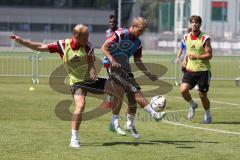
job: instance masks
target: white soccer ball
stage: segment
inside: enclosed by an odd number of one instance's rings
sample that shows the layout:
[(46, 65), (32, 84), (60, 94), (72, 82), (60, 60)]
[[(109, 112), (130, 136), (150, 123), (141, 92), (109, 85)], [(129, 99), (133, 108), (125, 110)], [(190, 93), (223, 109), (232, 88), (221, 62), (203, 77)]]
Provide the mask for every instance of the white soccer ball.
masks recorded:
[(166, 105), (166, 98), (163, 96), (158, 95), (153, 97), (152, 98), (150, 102), (152, 109), (156, 111), (157, 112), (164, 110), (164, 109)]

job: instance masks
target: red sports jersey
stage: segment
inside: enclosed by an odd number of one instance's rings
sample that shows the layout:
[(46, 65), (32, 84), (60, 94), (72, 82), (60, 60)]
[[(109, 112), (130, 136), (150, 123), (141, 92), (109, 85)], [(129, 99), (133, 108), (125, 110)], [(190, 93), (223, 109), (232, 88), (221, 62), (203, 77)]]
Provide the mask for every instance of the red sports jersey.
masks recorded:
[[(47, 45), (50, 52), (51, 53), (58, 53), (61, 57), (62, 58), (63, 58), (65, 46), (65, 40), (60, 40), (55, 42), (54, 42)], [(85, 50), (87, 54), (88, 58), (88, 61), (91, 62), (95, 60), (94, 51), (94, 49), (91, 43), (89, 41), (85, 47)], [(71, 47), (73, 50), (77, 50), (80, 49), (80, 46), (77, 46), (76, 43), (73, 38), (71, 40), (70, 38), (70, 43)], [(60, 47), (62, 46), (63, 48)]]
[[(193, 35), (191, 34), (193, 33), (187, 33), (186, 35), (185, 33), (183, 40), (185, 44), (186, 42), (184, 41), (186, 41), (189, 34), (190, 34), (190, 36), (191, 40), (195, 40), (199, 37), (197, 37)], [(210, 38), (208, 35), (204, 34), (202, 37), (201, 42), (202, 40), (203, 46), (205, 44), (206, 40)]]
[[(116, 32), (115, 30), (115, 34), (113, 34), (109, 37), (108, 37), (106, 41), (108, 45), (109, 46), (114, 43), (116, 43), (120, 40), (126, 36), (125, 31), (125, 29), (123, 28), (119, 28)], [(142, 57), (142, 45), (140, 45), (137, 50), (133, 55), (134, 57), (139, 58), (137, 57)], [(129, 34), (129, 38), (134, 41), (136, 38), (130, 35)], [(128, 31), (129, 33), (129, 30)]]

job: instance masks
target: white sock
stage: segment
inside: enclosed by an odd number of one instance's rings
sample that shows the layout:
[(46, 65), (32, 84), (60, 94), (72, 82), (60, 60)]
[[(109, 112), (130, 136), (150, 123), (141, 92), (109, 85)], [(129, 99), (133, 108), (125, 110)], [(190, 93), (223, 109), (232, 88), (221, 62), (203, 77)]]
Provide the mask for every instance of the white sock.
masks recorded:
[(72, 129), (71, 132), (72, 135), (71, 140), (78, 140), (78, 130)]
[(207, 115), (208, 117), (211, 116), (210, 109), (210, 107), (208, 110), (205, 110), (206, 117)]
[(111, 123), (115, 125), (113, 126), (119, 126), (119, 115), (113, 115), (112, 118), (112, 122)]
[(134, 126), (135, 115), (127, 114), (126, 119), (127, 121), (126, 122), (128, 127), (130, 127)]
[(107, 102), (112, 102), (113, 96), (109, 95), (107, 97)]
[(150, 104), (149, 104), (143, 108), (145, 109), (145, 110), (152, 115), (156, 113), (152, 108)]

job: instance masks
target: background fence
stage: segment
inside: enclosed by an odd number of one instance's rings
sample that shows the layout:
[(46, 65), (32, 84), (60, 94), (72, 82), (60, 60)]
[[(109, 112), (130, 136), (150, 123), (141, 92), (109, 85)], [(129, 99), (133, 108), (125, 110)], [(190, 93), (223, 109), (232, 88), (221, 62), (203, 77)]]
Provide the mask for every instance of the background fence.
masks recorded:
[[(60, 57), (56, 54), (29, 52), (29, 53), (8, 52), (0, 53), (0, 77), (27, 77), (31, 78), (33, 83), (38, 83), (40, 78), (46, 77), (46, 78), (50, 77), (51, 73), (58, 67), (62, 64)], [(238, 77), (240, 77), (240, 56), (214, 56), (211, 62), (212, 70), (211, 68), (212, 74), (212, 80), (234, 80)], [(167, 72), (160, 79), (179, 80), (181, 76), (181, 73), (179, 64), (174, 64), (174, 60), (175, 56), (173, 55), (165, 55), (153, 54), (149, 51), (144, 51), (143, 62), (151, 63), (160, 64), (167, 68)], [(98, 67), (102, 67), (101, 68), (98, 76), (107, 77), (105, 70), (101, 65), (99, 61), (97, 61)], [(96, 55), (100, 60), (103, 55), (97, 52)], [(155, 71), (160, 72), (161, 68), (155, 67), (157, 68), (153, 68)]]

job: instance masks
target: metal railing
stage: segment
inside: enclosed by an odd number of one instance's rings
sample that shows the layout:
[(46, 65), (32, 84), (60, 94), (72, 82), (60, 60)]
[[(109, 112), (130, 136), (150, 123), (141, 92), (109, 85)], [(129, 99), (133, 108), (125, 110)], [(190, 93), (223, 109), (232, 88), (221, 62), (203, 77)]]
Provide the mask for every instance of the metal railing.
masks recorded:
[[(39, 79), (44, 77), (48, 78), (55, 69), (62, 64), (62, 62), (59, 56), (46, 55), (42, 55), (38, 53), (31, 53), (33, 54), (18, 55), (4, 54), (0, 54), (0, 77), (6, 76), (4, 77), (10, 76), (27, 77), (31, 77), (33, 83), (39, 83)], [(212, 80), (236, 80), (237, 77), (240, 77), (240, 57), (235, 56), (219, 56), (213, 58), (211, 61), (212, 70), (211, 68), (212, 76)], [(167, 68), (167, 72), (160, 79), (179, 80), (181, 76), (180, 65), (173, 63), (174, 55), (153, 55), (147, 54), (143, 56), (143, 62), (149, 63), (160, 64)], [(100, 76), (106, 77), (107, 75), (104, 68), (101, 68), (99, 75)], [(162, 69), (156, 66), (156, 68), (152, 68), (157, 72)], [(97, 65), (101, 67), (101, 64)], [(138, 72), (135, 73), (138, 74)]]

